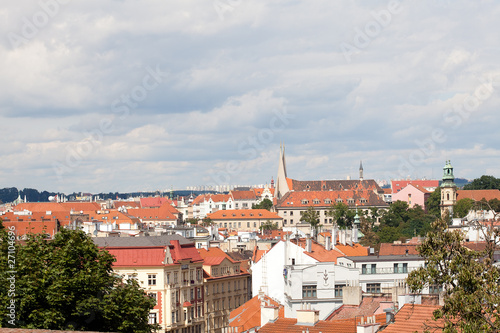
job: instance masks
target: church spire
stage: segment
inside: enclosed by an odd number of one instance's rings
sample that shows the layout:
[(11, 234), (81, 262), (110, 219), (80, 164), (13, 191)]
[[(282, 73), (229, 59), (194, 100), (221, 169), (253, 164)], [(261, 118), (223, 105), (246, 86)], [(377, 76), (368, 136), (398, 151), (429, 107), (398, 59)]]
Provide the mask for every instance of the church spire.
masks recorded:
[(286, 162), (285, 159), (285, 147), (283, 143), (281, 143), (280, 146), (280, 153), (279, 162), (278, 173), (276, 183), (276, 197), (279, 199), (286, 194), (289, 190), (287, 182)]
[(359, 173), (359, 177), (360, 181), (363, 181), (363, 168), (362, 161), (360, 161)]

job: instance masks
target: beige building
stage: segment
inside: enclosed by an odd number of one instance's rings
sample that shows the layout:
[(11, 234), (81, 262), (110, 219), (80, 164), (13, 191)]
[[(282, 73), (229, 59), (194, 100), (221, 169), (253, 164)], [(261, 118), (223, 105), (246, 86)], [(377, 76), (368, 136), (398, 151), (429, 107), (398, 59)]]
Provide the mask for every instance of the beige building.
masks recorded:
[(248, 299), (250, 284), (250, 274), (241, 269), (241, 263), (234, 260), (220, 249), (215, 247), (212, 247), (207, 250), (203, 249), (198, 250), (204, 261), (203, 266), (204, 273), (205, 299), (205, 317), (208, 333), (217, 333), (226, 332), (229, 326), (229, 318), (230, 312), (245, 303)]
[(203, 274), (203, 260), (192, 243), (183, 238), (176, 235), (148, 237), (115, 237), (100, 239), (94, 237), (94, 241), (100, 248), (105, 248), (116, 257), (116, 261), (113, 265), (113, 270), (127, 279), (136, 279), (145, 292), (156, 300), (156, 305), (149, 315), (149, 322), (159, 324), (162, 329), (158, 332), (189, 333), (202, 333), (205, 329)]
[(264, 209), (242, 209), (238, 210), (223, 210), (207, 215), (214, 222), (217, 227), (224, 228), (235, 231), (259, 231), (260, 226), (267, 222), (276, 223), (280, 230), (283, 226), (282, 221), (283, 219), (277, 214)]

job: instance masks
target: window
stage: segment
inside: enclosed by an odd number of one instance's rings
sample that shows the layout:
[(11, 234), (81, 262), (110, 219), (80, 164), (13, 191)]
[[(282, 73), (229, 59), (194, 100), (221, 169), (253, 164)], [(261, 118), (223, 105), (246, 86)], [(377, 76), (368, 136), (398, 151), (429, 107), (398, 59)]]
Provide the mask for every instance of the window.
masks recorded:
[(157, 322), (157, 314), (155, 313), (149, 313), (149, 317), (148, 322), (150, 324), (156, 324)]
[(325, 204), (331, 204), (331, 199), (326, 199), (324, 200)]
[(148, 285), (156, 285), (156, 274), (148, 274)]
[(250, 226), (250, 222), (247, 222), (247, 228), (251, 227)]
[(316, 199), (314, 199), (313, 202), (315, 204), (320, 204), (320, 200)]
[(171, 317), (172, 315), (171, 319), (172, 323), (175, 323), (176, 322), (175, 317), (175, 312), (173, 311), (172, 310)]
[(335, 285), (334, 297), (338, 298), (339, 297), (343, 297), (343, 290), (342, 288), (346, 286), (344, 285)]
[(317, 296), (317, 289), (316, 285), (306, 285), (302, 287), (302, 296), (304, 299), (307, 298), (316, 298)]
[(293, 211), (290, 211), (290, 216), (293, 216)]
[(196, 298), (201, 299), (202, 298), (201, 293), (201, 288), (199, 288), (198, 287), (197, 292), (198, 297)]
[(407, 273), (408, 271), (408, 264), (406, 263), (394, 263), (394, 273)]
[(285, 218), (283, 221), (284, 226), (285, 225), (287, 224), (287, 220)]
[(338, 203), (342, 203), (343, 201), (343, 199), (339, 198), (337, 198), (336, 201)]
[(174, 283), (177, 283), (178, 281), (178, 274), (176, 271), (174, 274)]
[(363, 264), (362, 267), (362, 274), (376, 274), (376, 264)]
[(287, 211), (284, 211), (284, 216), (287, 216)]
[(153, 292), (154, 293), (148, 293), (148, 296), (155, 300), (156, 303), (157, 299), (157, 294)]
[(372, 284), (367, 284), (366, 291), (368, 293), (380, 293), (380, 283), (370, 283)]
[(193, 301), (194, 299), (194, 289), (190, 289), (190, 300)]
[(303, 203), (304, 205), (309, 203), (309, 201), (305, 199), (301, 201), (302, 205)]
[(429, 285), (429, 294), (438, 294), (442, 292), (443, 290), (442, 284), (441, 286), (439, 286), (435, 284), (432, 285)]

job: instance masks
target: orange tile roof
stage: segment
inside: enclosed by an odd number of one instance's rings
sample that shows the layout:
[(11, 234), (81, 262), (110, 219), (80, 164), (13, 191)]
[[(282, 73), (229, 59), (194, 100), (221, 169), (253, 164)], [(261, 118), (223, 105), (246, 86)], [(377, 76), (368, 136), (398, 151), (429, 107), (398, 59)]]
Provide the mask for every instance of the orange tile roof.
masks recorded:
[(232, 220), (236, 219), (241, 220), (264, 220), (268, 219), (273, 220), (283, 220), (277, 213), (271, 212), (265, 209), (243, 209), (241, 210), (220, 210), (213, 213), (206, 215), (213, 220)]
[(100, 210), (101, 208), (100, 204), (95, 202), (66, 202), (62, 203), (52, 202), (39, 202), (35, 203), (20, 203), (13, 208), (17, 211), (28, 210), (32, 212), (44, 212), (49, 211), (53, 212), (64, 211), (68, 211), (68, 212), (72, 210), (76, 212), (84, 210)]
[(381, 303), (393, 306), (392, 297), (390, 296), (364, 296), (360, 305), (347, 305), (343, 304), (325, 319), (327, 321), (352, 318), (362, 316), (370, 316), (376, 314), (377, 312), (381, 313), (380, 309)]
[[(320, 262), (332, 262), (337, 263), (337, 259), (346, 255), (340, 252), (336, 249), (326, 251), (325, 247), (313, 240), (311, 240), (311, 252), (304, 251), (304, 253), (315, 259)], [(296, 239), (289, 240), (293, 243), (305, 249), (306, 247), (306, 238), (302, 238), (298, 240)]]
[[(301, 333), (307, 331), (311, 333), (353, 333), (357, 333), (357, 325), (361, 323), (362, 318), (358, 317), (356, 318), (344, 319), (340, 320), (326, 321), (319, 320), (315, 325), (303, 325), (297, 324), (297, 319), (287, 318), (279, 319), (274, 322), (270, 322), (259, 329), (259, 333), (271, 333), (288, 332), (286, 333), (295, 332)], [(375, 315), (375, 321), (380, 324), (384, 323), (386, 318), (385, 314)], [(366, 322), (366, 318), (362, 319)]]
[[(264, 191), (266, 189), (262, 188), (254, 188), (253, 190), (255, 194), (255, 195), (260, 197)], [(268, 188), (268, 189), (274, 197), (275, 192), (275, 188)]]
[(256, 200), (256, 195), (254, 191), (250, 190), (248, 191), (231, 191), (230, 194), (234, 200)]
[(115, 256), (116, 260), (113, 264), (113, 266), (118, 267), (128, 267), (132, 266), (136, 267), (141, 266), (165, 266), (165, 253), (166, 249), (165, 245), (160, 247), (107, 247), (106, 249), (111, 255)]
[(118, 224), (127, 223), (133, 224), (140, 223), (140, 220), (136, 217), (129, 214), (125, 214), (121, 212), (116, 209), (109, 209), (111, 210), (100, 211), (99, 215), (96, 211), (84, 211), (83, 213), (89, 215), (90, 221), (95, 220), (106, 223), (114, 223)]
[(433, 316), (433, 312), (439, 308), (439, 306), (429, 305), (405, 304), (396, 314), (394, 323), (389, 324), (383, 331), (385, 333), (404, 333), (423, 332), (426, 330), (435, 331), (431, 328), (436, 328), (444, 324), (443, 320), (434, 321), (432, 318)]
[(469, 198), (478, 201), (482, 200), (484, 198), (488, 201), (495, 198), (500, 200), (500, 190), (496, 189), (491, 189), (487, 190), (457, 190), (457, 200), (459, 200), (465, 198)]
[(252, 261), (253, 263), (257, 263), (267, 251), (265, 250), (259, 250), (258, 246), (255, 246), (252, 257)]
[[(284, 209), (291, 207), (308, 207), (312, 206), (317, 207), (328, 207), (335, 203), (338, 199), (352, 207), (358, 206), (363, 207), (369, 207), (373, 206), (382, 207), (387, 207), (388, 205), (385, 201), (372, 190), (363, 190), (358, 190), (323, 191), (294, 191), (286, 193), (278, 202), (277, 207)], [(353, 200), (351, 203), (347, 200)], [(330, 203), (327, 203), (329, 199)]]
[(400, 191), (402, 189), (410, 184), (422, 186), (420, 187), (428, 187), (430, 188), (439, 186), (439, 180), (393, 180), (392, 179), (391, 184), (392, 193), (396, 193)]
[(168, 198), (164, 197), (148, 197), (146, 198), (140, 198), (140, 204), (141, 208), (157, 208), (161, 206), (166, 203), (171, 203), (171, 202)]
[(381, 243), (380, 246), (379, 255), (383, 256), (386, 255), (405, 255), (407, 249), (409, 255), (419, 255), (419, 253), (416, 249), (416, 247), (420, 244), (414, 243), (410, 244), (410, 243), (399, 244), (387, 243)]
[[(247, 331), (253, 328), (260, 327), (261, 321), (261, 301), (259, 298), (259, 294), (231, 312), (229, 318), (229, 326), (233, 328), (238, 328), (237, 332), (242, 332)], [(269, 297), (265, 295), (263, 297), (265, 302), (268, 304), (279, 307), (279, 318), (284, 318), (284, 307)]]
[(335, 245), (335, 249), (339, 251), (346, 256), (367, 256), (368, 254), (368, 248), (363, 246), (358, 243), (353, 244), (352, 246), (350, 245), (343, 245), (338, 243)]
[(209, 247), (208, 249), (200, 248), (198, 251), (200, 255), (204, 260), (210, 258), (218, 258), (222, 259), (227, 258), (230, 262), (234, 263), (238, 262), (234, 260), (227, 254), (219, 248), (217, 247)]

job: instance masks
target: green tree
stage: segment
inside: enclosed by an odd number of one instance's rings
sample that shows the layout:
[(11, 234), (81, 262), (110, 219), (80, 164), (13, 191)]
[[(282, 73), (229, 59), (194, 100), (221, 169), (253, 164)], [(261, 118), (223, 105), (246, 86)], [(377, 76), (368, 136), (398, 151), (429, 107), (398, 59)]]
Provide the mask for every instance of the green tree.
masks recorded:
[(209, 226), (213, 225), (214, 223), (212, 219), (208, 217), (206, 217), (202, 219), (202, 226), (208, 227)]
[(475, 179), (469, 184), (465, 185), (464, 188), (466, 190), (472, 190), (491, 189), (500, 189), (500, 179), (496, 178), (493, 176), (488, 175), (484, 175), (479, 178)]
[(320, 226), (319, 216), (319, 212), (315, 211), (314, 207), (310, 206), (306, 211), (301, 212), (301, 220), (305, 222), (310, 224), (313, 230), (314, 235), (315, 239), (317, 237), (317, 233)]
[(191, 225), (195, 225), (199, 223), (199, 220), (195, 218), (188, 218), (184, 220), (184, 224), (190, 223)]
[[(2, 235), (0, 259), (0, 282), (2, 286), (10, 285), (11, 278), (15, 277), (15, 296), (10, 295), (6, 287), (0, 288), (0, 325), (9, 327), (14, 323), (16, 327), (61, 330), (80, 330), (110, 332), (151, 332), (158, 327), (148, 324), (149, 311), (154, 307), (155, 301), (144, 293), (135, 280), (124, 281), (111, 270), (115, 258), (104, 250), (100, 250), (83, 231), (62, 229), (52, 240), (48, 240), (41, 234), (32, 234), (28, 236), (25, 245), (16, 244), (8, 250), (11, 235), (3, 231)], [(15, 322), (10, 321), (7, 307), (12, 299), (16, 302)], [(10, 266), (8, 254), (14, 247), (15, 267)], [(13, 269), (17, 273), (10, 273)]]
[(385, 225), (391, 227), (398, 227), (402, 223), (408, 221), (409, 217), (409, 213), (408, 212), (409, 206), (407, 202), (398, 200), (398, 201), (392, 203), (389, 208), (381, 218), (381, 225)]
[(380, 243), (380, 237), (373, 230), (373, 222), (371, 221), (367, 218), (363, 216), (363, 217), (360, 218), (360, 231), (362, 232), (364, 236), (359, 241), (361, 245), (370, 247), (377, 248), (379, 243)]
[(462, 218), (466, 216), (468, 216), (467, 215), (474, 205), (475, 201), (472, 199), (468, 198), (465, 198), (458, 200), (455, 204), (453, 208), (453, 216), (457, 218)]
[(252, 205), (252, 209), (264, 209), (269, 210), (273, 207), (273, 203), (270, 199), (264, 198), (260, 203)]
[(432, 215), (436, 219), (441, 217), (441, 210), (440, 206), (441, 202), (441, 188), (437, 187), (430, 195), (425, 204), (428, 214)]
[(261, 231), (266, 230), (277, 230), (278, 228), (278, 223), (273, 223), (269, 220), (267, 220), (267, 221), (261, 224), (259, 228)]
[(496, 198), (492, 198), (488, 203), (493, 211), (498, 212), (500, 212), (500, 200)]
[(355, 210), (350, 209), (348, 205), (342, 202), (340, 202), (331, 205), (327, 214), (333, 218), (337, 225), (341, 229), (346, 229), (351, 227), (354, 221), (354, 218), (356, 214)]
[[(498, 332), (500, 328), (500, 314), (497, 309), (500, 302), (500, 268), (494, 265), (493, 257), (495, 244), (489, 241), (484, 251), (473, 251), (462, 246), (463, 236), (459, 231), (447, 231), (447, 222), (440, 218), (432, 224), (432, 229), (424, 241), (417, 249), (422, 257), (425, 258), (425, 266), (411, 272), (406, 280), (412, 292), (418, 292), (430, 285), (442, 286), (444, 291), (444, 304), (442, 308), (434, 312), (434, 319), (442, 318), (445, 323), (441, 329), (445, 332)], [(494, 231), (493, 235), (488, 235), (489, 239), (495, 239), (498, 235), (498, 231)]]

